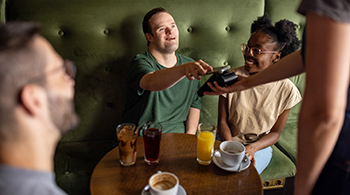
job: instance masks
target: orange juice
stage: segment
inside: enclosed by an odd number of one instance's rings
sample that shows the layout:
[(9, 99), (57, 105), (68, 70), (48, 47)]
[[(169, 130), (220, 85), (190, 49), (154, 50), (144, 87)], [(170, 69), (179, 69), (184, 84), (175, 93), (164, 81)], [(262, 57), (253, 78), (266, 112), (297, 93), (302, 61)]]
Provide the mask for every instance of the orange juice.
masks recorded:
[(197, 160), (200, 164), (207, 165), (211, 163), (212, 156), (213, 152), (213, 148), (215, 140), (215, 137), (213, 132), (203, 131), (204, 132), (199, 132), (197, 135)]

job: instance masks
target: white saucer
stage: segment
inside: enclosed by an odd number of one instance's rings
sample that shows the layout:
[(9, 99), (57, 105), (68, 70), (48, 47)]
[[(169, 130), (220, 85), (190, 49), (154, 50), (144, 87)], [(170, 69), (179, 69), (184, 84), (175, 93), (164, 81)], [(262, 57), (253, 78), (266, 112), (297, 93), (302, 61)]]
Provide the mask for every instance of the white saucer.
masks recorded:
[[(238, 172), (238, 169), (239, 165), (233, 166), (228, 166), (222, 162), (221, 155), (219, 151), (215, 151), (213, 156), (213, 160), (214, 164), (215, 164), (220, 168), (227, 171), (234, 172)], [(251, 162), (248, 156), (246, 154), (242, 161), (241, 170), (239, 171), (242, 171), (246, 169), (250, 166)]]
[[(179, 188), (177, 194), (178, 195), (186, 195), (187, 194), (184, 188), (180, 185), (179, 184)], [(145, 192), (143, 188), (141, 195), (151, 195), (150, 191)]]

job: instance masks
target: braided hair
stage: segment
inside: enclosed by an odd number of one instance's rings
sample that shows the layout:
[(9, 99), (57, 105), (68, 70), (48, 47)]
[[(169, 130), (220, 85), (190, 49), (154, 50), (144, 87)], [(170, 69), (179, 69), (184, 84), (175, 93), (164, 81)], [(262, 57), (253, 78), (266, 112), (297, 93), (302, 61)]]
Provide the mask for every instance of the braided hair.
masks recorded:
[(275, 26), (272, 25), (272, 22), (270, 18), (266, 12), (264, 15), (260, 17), (252, 23), (251, 28), (251, 34), (258, 32), (261, 32), (267, 34), (270, 38), (272, 42), (276, 42), (276, 46), (275, 50), (281, 50), (281, 58), (299, 49), (300, 45), (300, 41), (297, 36), (297, 24), (285, 19), (279, 21), (275, 23)]

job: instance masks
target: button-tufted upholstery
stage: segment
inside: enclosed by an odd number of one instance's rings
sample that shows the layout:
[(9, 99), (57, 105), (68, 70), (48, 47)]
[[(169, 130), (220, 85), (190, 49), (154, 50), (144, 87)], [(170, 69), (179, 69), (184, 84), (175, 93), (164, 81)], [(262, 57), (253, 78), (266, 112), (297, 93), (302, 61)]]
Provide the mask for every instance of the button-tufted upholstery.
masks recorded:
[[(101, 157), (113, 147), (115, 136), (115, 127), (120, 121), (124, 103), (124, 97), (126, 70), (134, 55), (146, 51), (147, 45), (142, 30), (141, 24), (144, 14), (152, 8), (161, 6), (167, 9), (174, 17), (178, 25), (180, 36), (180, 47), (178, 52), (196, 59), (202, 59), (214, 67), (229, 64), (234, 67), (243, 65), (243, 59), (239, 44), (246, 42), (250, 35), (250, 26), (253, 20), (267, 12), (274, 21), (286, 18), (299, 24), (299, 38), (303, 30), (304, 18), (295, 12), (300, 0), (166, 0), (29, 0), (0, 0), (0, 18), (3, 22), (12, 20), (37, 21), (42, 24), (42, 35), (48, 39), (63, 57), (75, 61), (78, 69), (78, 74), (76, 80), (76, 109), (81, 118), (81, 123), (78, 128), (66, 134), (59, 143), (55, 157), (55, 169), (58, 184), (70, 194), (89, 194), (89, 184), (90, 176), (94, 167)], [(278, 146), (281, 150), (274, 147), (275, 157), (268, 168), (262, 175), (262, 179), (268, 179), (291, 176), (295, 175), (295, 160), (296, 122), (299, 110), (299, 105), (291, 111), (286, 129)], [(201, 114), (201, 121), (217, 123), (217, 105), (218, 97), (214, 96), (209, 97), (204, 96)], [(291, 79), (303, 91), (304, 75)], [(208, 78), (202, 77), (202, 83)]]

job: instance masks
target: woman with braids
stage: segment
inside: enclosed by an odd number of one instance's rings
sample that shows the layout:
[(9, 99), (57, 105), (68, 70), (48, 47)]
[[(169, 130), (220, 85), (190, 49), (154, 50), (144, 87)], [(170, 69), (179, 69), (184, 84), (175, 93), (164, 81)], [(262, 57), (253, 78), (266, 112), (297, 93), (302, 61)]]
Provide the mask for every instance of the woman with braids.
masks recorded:
[[(278, 81), (262, 85), (246, 90), (240, 92), (223, 94), (219, 98), (218, 132), (222, 141), (233, 140), (243, 143), (246, 147), (246, 154), (251, 159), (259, 174), (267, 167), (272, 157), (272, 149), (270, 146), (277, 142), (287, 121), (289, 110), (301, 100), (301, 96), (298, 90), (295, 86), (288, 78), (284, 80)], [(233, 70), (236, 74), (244, 77), (248, 77), (265, 69), (278, 61), (285, 56), (295, 51), (299, 48), (300, 42), (296, 35), (296, 25), (290, 21), (286, 20), (282, 20), (278, 22), (273, 27), (271, 20), (267, 14), (254, 21), (251, 27), (251, 35), (246, 45), (241, 43), (241, 47), (246, 64)]]

